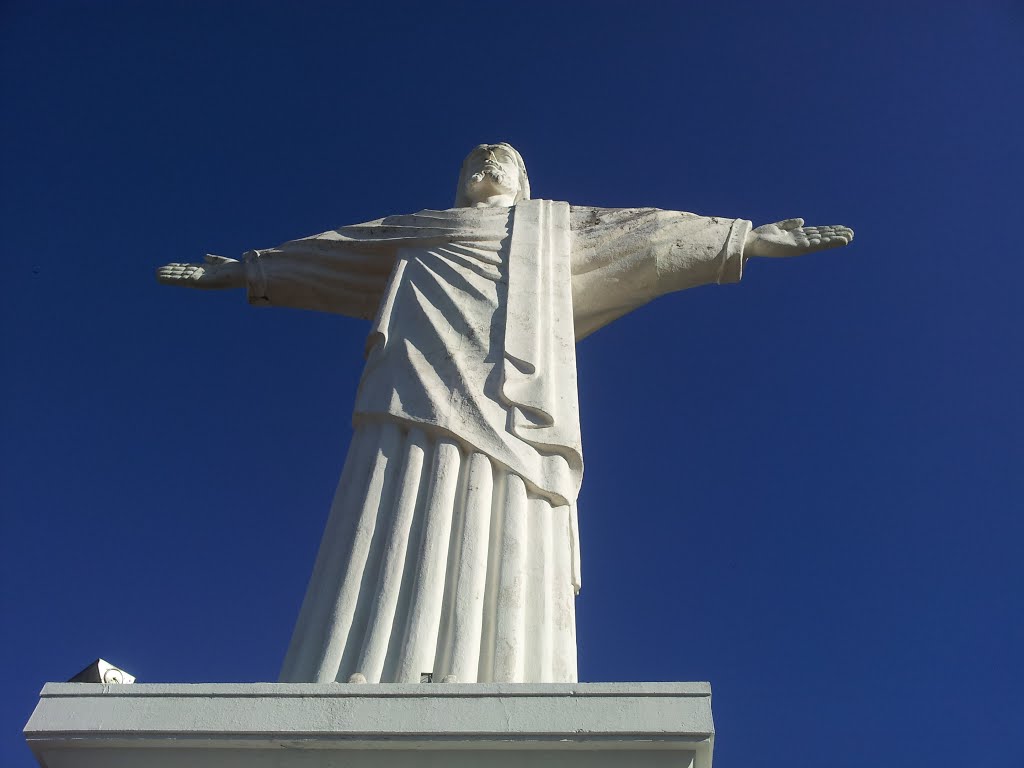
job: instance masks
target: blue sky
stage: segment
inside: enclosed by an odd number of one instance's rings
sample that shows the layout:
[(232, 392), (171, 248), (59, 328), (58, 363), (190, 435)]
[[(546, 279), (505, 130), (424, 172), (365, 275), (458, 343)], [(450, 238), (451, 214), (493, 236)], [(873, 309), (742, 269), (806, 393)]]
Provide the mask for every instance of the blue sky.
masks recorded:
[(750, 262), (740, 285), (702, 288), (658, 300), (592, 336), (578, 348), (586, 475), (580, 503), (584, 588), (577, 605), (583, 681), (710, 680), (714, 691), (717, 766), (1022, 765), (1024, 462), (1020, 201), (1024, 13), (1016, 3), (522, 3), (496, 10), (477, 4), (214, 3), (14, 2), (0, 7), (0, 221), (5, 300), (0, 304), (0, 490), (7, 688), (1, 704), (0, 764), (33, 764), (19, 733), (45, 680), (65, 680), (98, 655), (151, 682), (258, 681), (277, 677), (345, 452), (366, 324), (340, 317), (247, 307), (243, 295), (177, 291), (155, 284), (158, 264), (241, 252), (383, 215), (450, 206), (461, 157), (479, 141), (511, 141), (525, 156), (535, 196), (601, 206), (650, 206), (768, 222), (793, 216), (857, 229), (851, 248), (792, 260)]

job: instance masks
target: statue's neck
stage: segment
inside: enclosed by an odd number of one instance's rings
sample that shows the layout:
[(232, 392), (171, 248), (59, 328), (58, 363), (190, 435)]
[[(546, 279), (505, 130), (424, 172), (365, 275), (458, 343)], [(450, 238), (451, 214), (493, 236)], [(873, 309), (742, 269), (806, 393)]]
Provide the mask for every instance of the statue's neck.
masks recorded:
[(515, 194), (495, 194), (487, 197), (481, 200), (472, 203), (471, 207), (477, 208), (494, 207), (512, 207), (515, 203)]

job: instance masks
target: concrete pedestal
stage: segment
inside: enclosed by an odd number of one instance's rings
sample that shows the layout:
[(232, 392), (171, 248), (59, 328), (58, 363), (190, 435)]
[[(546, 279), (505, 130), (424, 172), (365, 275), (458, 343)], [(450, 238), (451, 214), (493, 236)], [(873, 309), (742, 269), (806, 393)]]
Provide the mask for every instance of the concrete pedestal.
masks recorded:
[(122, 685), (47, 683), (24, 733), (40, 764), (46, 768), (113, 768), (145, 766), (149, 768), (293, 768), (471, 768), (553, 767), (710, 768), (714, 733), (710, 703), (710, 687), (705, 683), (557, 684), (430, 684), (410, 685), (274, 684)]

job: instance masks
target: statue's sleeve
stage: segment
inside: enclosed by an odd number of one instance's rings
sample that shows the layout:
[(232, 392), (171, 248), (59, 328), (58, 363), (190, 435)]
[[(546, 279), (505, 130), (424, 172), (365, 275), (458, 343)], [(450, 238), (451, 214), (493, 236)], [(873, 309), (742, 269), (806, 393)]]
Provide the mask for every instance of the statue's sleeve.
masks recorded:
[[(249, 303), (256, 305), (288, 307), (336, 313), (364, 319), (374, 318), (395, 261), (395, 244), (385, 239), (376, 240), (371, 237), (353, 237), (349, 232), (358, 228), (344, 228), (289, 242), (275, 248), (250, 251), (244, 255)], [(378, 222), (360, 226), (364, 232)]]
[(578, 340), (658, 296), (706, 284), (736, 282), (741, 278), (744, 259), (743, 247), (752, 223), (746, 220), (699, 216), (694, 214), (648, 208), (634, 209), (613, 209), (572, 206), (571, 211), (572, 247), (572, 285), (575, 333)]

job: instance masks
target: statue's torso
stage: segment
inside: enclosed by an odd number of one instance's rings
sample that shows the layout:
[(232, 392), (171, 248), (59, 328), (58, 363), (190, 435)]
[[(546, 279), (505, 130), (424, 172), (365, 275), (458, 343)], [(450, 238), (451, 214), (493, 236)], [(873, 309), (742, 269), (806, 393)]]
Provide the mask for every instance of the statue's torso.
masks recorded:
[[(513, 414), (503, 386), (506, 370), (506, 339), (511, 247), (515, 209), (501, 208), (458, 212), (449, 239), (406, 245), (398, 250), (396, 263), (368, 344), (367, 362), (356, 399), (354, 421), (358, 423), (378, 419), (398, 420), (430, 427), (453, 436), (523, 476), (534, 489), (558, 504), (572, 503), (579, 483), (562, 457), (544, 454), (516, 435), (511, 426)], [(531, 335), (544, 333), (545, 323), (537, 321), (515, 331)], [(564, 262), (568, 278), (568, 247), (554, 257)], [(575, 364), (572, 356), (572, 399), (575, 406)], [(530, 339), (542, 348), (550, 339)], [(558, 370), (540, 371), (554, 379)], [(565, 332), (572, 338), (571, 315)], [(571, 287), (561, 286), (567, 302)], [(550, 304), (550, 300), (536, 296), (532, 299)], [(449, 212), (430, 212), (433, 217)]]

